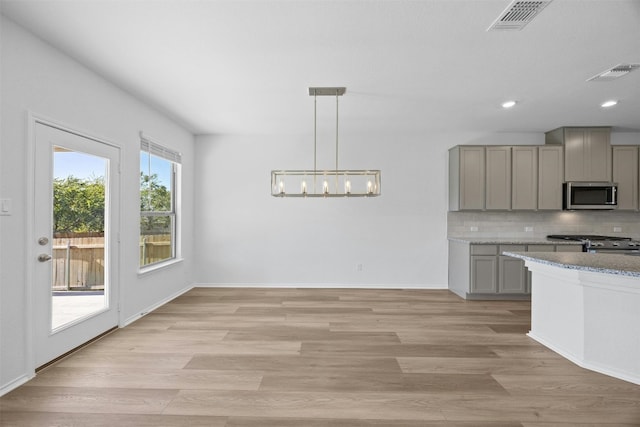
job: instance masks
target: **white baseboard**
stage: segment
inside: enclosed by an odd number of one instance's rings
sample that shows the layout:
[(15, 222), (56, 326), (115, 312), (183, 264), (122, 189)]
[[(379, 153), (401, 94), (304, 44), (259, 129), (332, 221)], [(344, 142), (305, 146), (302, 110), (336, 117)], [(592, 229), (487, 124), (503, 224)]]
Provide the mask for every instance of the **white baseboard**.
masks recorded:
[(191, 284), (178, 291), (164, 299), (146, 308), (142, 311), (126, 319), (123, 320), (119, 326), (120, 328), (125, 327), (130, 324), (141, 318), (147, 314), (162, 306), (181, 295), (191, 290), (195, 285)]
[(448, 284), (440, 285), (434, 284), (430, 285), (424, 284), (354, 284), (316, 283), (195, 283), (192, 287), (227, 288), (283, 288), (326, 289), (337, 289), (341, 288), (348, 289), (395, 289), (399, 290), (404, 289), (433, 290), (444, 290), (448, 289)]
[(640, 377), (634, 373), (630, 373), (625, 371), (621, 371), (607, 366), (602, 366), (576, 356), (550, 343), (544, 339), (530, 332), (527, 335), (531, 338), (582, 368), (586, 369), (636, 384), (640, 386)]
[(4, 385), (0, 389), (0, 397), (8, 393), (22, 385), (26, 383), (30, 380), (35, 377), (35, 373), (28, 375), (23, 375), (15, 379)]

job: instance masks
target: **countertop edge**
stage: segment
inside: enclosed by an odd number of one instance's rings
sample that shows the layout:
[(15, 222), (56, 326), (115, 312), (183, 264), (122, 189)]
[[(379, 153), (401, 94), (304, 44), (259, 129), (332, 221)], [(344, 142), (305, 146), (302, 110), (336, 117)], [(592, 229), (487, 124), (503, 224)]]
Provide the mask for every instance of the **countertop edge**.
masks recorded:
[[(506, 251), (502, 254), (527, 261), (531, 261), (566, 269), (618, 275), (632, 277), (640, 277), (640, 258), (634, 261), (633, 257), (623, 258), (627, 255), (594, 254), (582, 253), (570, 253), (522, 252), (512, 252)], [(590, 257), (590, 261), (597, 261), (602, 266), (585, 265), (586, 260), (585, 256)]]

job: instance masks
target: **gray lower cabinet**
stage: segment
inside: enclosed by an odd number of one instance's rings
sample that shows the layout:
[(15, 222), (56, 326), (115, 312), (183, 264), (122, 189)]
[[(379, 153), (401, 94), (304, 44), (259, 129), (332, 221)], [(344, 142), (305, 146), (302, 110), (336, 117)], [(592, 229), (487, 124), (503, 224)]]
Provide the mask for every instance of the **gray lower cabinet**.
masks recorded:
[(479, 255), (471, 256), (471, 293), (488, 293), (493, 294), (498, 292), (497, 285), (498, 280), (497, 271), (497, 260), (495, 256)]
[(506, 245), (486, 244), (474, 244), (467, 242), (450, 240), (449, 245), (449, 289), (453, 292), (466, 299), (528, 299), (531, 291), (531, 277), (522, 260), (500, 254), (504, 252), (543, 252), (566, 251), (579, 252), (583, 249), (578, 245), (533, 244), (525, 245), (510, 244)]
[(505, 251), (514, 251), (523, 252), (527, 249), (525, 245), (471, 245), (471, 281), (470, 285), (471, 293), (478, 294), (526, 294), (526, 278), (523, 260), (501, 255), (500, 254)]

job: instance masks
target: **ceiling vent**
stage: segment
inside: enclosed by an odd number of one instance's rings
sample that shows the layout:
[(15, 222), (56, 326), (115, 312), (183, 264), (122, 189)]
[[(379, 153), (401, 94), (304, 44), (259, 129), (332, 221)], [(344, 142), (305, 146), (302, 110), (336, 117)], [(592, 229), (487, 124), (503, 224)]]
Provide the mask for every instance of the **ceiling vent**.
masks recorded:
[(491, 25), (486, 31), (501, 30), (520, 30), (526, 25), (549, 4), (553, 0), (529, 1), (516, 1), (511, 2), (507, 7)]
[(612, 68), (604, 71), (588, 79), (587, 81), (591, 81), (602, 82), (611, 81), (621, 77), (639, 68), (640, 68), (640, 64), (618, 64)]

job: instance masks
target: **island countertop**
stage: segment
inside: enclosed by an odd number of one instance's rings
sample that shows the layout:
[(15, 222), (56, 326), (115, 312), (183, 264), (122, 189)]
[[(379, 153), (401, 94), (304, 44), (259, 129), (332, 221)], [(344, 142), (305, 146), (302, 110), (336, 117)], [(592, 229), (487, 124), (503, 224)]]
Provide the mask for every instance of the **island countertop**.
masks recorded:
[(537, 262), (562, 268), (635, 277), (640, 277), (640, 256), (620, 254), (590, 253), (580, 252), (505, 252), (502, 254), (529, 261)]

